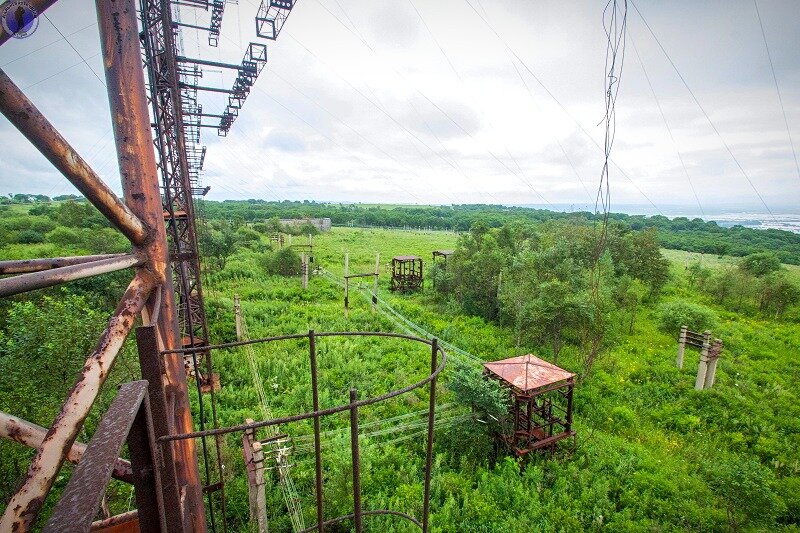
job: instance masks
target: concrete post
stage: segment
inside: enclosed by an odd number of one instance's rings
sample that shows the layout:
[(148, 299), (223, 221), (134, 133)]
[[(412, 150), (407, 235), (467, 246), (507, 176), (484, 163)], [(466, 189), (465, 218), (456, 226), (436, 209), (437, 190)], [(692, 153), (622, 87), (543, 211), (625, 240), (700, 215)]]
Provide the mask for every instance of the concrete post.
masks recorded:
[[(243, 454), (245, 459), (248, 482), (249, 509), (251, 522), (256, 523), (258, 533), (268, 533), (268, 524), (266, 512), (265, 474), (263, 445), (256, 440), (255, 430), (249, 429), (242, 433)], [(253, 419), (245, 419), (247, 424), (253, 423)]]
[(235, 326), (236, 330), (236, 337), (237, 341), (241, 341), (243, 333), (242, 322), (241, 308), (240, 303), (240, 299), (239, 295), (234, 295)]
[(704, 388), (706, 376), (708, 370), (710, 339), (711, 331), (705, 331), (703, 335), (703, 345), (700, 358), (695, 386), (695, 390), (701, 390)]
[(302, 286), (304, 290), (308, 288), (308, 259), (304, 251), (301, 255), (301, 266)]
[(379, 277), (380, 261), (380, 253), (376, 252), (375, 268), (374, 275), (373, 289), (372, 306), (374, 311), (377, 311), (377, 298)]
[(255, 504), (256, 518), (258, 526), (258, 533), (268, 533), (268, 529), (265, 487), (265, 473), (263, 445), (259, 441), (254, 441), (252, 445), (253, 447), (253, 461), (255, 469)]
[(710, 358), (707, 371), (704, 382), (704, 389), (711, 389), (715, 381), (715, 377), (717, 362), (720, 356), (722, 348), (722, 341), (719, 339), (715, 339), (710, 351)]
[(344, 274), (345, 283), (344, 292), (344, 298), (345, 318), (349, 318), (349, 261), (349, 253), (345, 253)]
[(686, 326), (681, 326), (678, 342), (678, 349), (676, 362), (677, 368), (682, 369), (684, 360), (685, 346), (688, 327)]

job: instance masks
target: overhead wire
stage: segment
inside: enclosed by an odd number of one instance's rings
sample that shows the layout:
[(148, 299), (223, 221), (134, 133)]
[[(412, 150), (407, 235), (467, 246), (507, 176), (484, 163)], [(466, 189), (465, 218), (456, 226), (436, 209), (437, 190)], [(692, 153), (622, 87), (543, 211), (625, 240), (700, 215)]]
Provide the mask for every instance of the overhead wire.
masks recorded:
[(781, 109), (786, 129), (790, 147), (792, 152), (796, 170), (799, 180), (800, 178), (800, 166), (792, 137), (791, 130), (788, 120), (786, 111), (776, 74), (774, 64), (759, 9), (757, 0), (753, 0), (758, 21), (764, 43), (767, 56), (778, 99)]
[[(60, 42), (66, 38), (62, 37), (47, 44), (35, 49), (25, 53), (18, 57), (0, 65), (0, 68), (5, 68), (5, 67), (36, 53), (49, 47)], [(70, 37), (79, 33), (86, 29), (97, 25), (97, 22), (93, 22), (85, 26), (66, 35)]]
[(69, 46), (78, 56), (95, 77), (101, 84), (105, 89), (106, 84), (92, 68), (87, 61), (80, 52), (76, 49), (65, 35), (61, 31), (51, 20), (46, 13), (41, 13), (44, 17), (62, 38)]
[(419, 113), (415, 106), (411, 106), (411, 110), (422, 120), (430, 134), (435, 138), (445, 155), (441, 154), (422, 139), (422, 138), (392, 116), (371, 89), (367, 85), (367, 89), (373, 94), (373, 98), (370, 98), (348, 80), (342, 76), (331, 66), (291, 34), (286, 35), (294, 41), (302, 48), (319, 62), (327, 67), (356, 93), (377, 109), (410, 137), (418, 142), (426, 148), (436, 157), (440, 159), (459, 173), (459, 174), (478, 188), (482, 194), (489, 196), (499, 203), (499, 201), (490, 191), (482, 191), (471, 177), (465, 173), (458, 163), (456, 159), (451, 156), (449, 150), (441, 141), (437, 135), (433, 132), (428, 123)]
[(733, 152), (731, 148), (705, 109), (669, 54), (655, 33), (653, 29), (644, 17), (641, 11), (633, 0), (629, 0), (632, 5), (652, 37), (668, 61), (695, 103), (717, 136), (745, 179), (773, 220), (776, 220), (775, 215), (766, 202), (749, 175)]
[[(508, 42), (504, 39), (487, 18), (482, 15), (469, 0), (463, 0), (483, 22), (490, 31), (529, 74), (545, 92), (573, 122), (586, 137), (602, 151), (603, 149), (598, 142), (574, 116), (570, 112), (566, 107), (544, 83), (541, 78), (537, 75)], [(612, 158), (608, 159), (626, 179), (639, 193), (659, 214), (663, 214), (661, 210), (624, 170)]]
[[(85, 63), (86, 61), (82, 60), (54, 73), (53, 74), (21, 88), (22, 91), (25, 91), (66, 72), (70, 70), (75, 67)], [(99, 52), (88, 57), (85, 59), (92, 59), (101, 55)]]
[(689, 173), (682, 153), (677, 143), (665, 114), (662, 106), (655, 91), (651, 80), (641, 56), (633, 38), (628, 29), (628, 33), (627, 37), (630, 41), (649, 88), (668, 133), (678, 158), (691, 191), (695, 199), (701, 214), (705, 219), (705, 212)]
[[(467, 85), (441, 44), (432, 31), (412, 0), (408, 1), (425, 29), (435, 44), (440, 53), (444, 58), (449, 67), (461, 84), (465, 93), (469, 94), (475, 109), (479, 109), (471, 92), (467, 89)], [(512, 154), (507, 144), (503, 143), (504, 150), (516, 167), (519, 173), (518, 178), (524, 183), (540, 198), (549, 205), (553, 206), (532, 184), (519, 163), (518, 159)], [(487, 123), (493, 132), (495, 137), (499, 139), (500, 136), (490, 118), (484, 117)]]
[[(268, 444), (270, 453), (274, 455), (281, 489), (294, 532), (302, 531), (305, 527), (299, 494), (291, 474), (288, 455), (281, 447), (284, 443), (280, 441), (272, 441)], [(255, 351), (252, 344), (243, 345), (252, 376), (253, 384), (259, 400), (259, 406), (264, 420), (274, 419), (268, 400), (255, 356)], [(240, 305), (240, 340), (246, 340), (250, 339), (244, 312)], [(268, 437), (275, 437), (279, 435), (278, 426), (272, 425), (264, 427)]]
[(596, 274), (593, 288), (596, 292), (599, 279), (599, 271), (597, 267), (600, 257), (604, 251), (606, 242), (611, 198), (610, 193), (609, 170), (609, 161), (616, 134), (616, 102), (621, 84), (625, 53), (625, 45), (627, 17), (627, 0), (622, 0), (622, 10), (618, 9), (618, 0), (608, 0), (603, 13), (603, 26), (607, 39), (605, 66), (606, 83), (605, 88), (605, 114), (602, 121), (605, 130), (604, 143), (604, 160), (601, 168), (600, 179), (595, 204), (595, 212), (600, 204), (603, 217), (600, 235), (595, 248), (593, 270)]
[[(395, 68), (389, 67), (398, 77), (404, 81), (418, 94), (467, 137), (474, 141), (476, 140), (473, 134), (466, 129), (448, 113), (415, 85), (408, 80), (408, 78)], [(522, 178), (510, 167), (488, 148), (486, 148), (486, 152), (512, 175), (522, 181), (549, 206), (553, 205), (545, 198), (526, 180)], [(374, 56), (379, 56), (374, 49), (364, 38), (354, 32), (338, 17), (319, 0), (316, 0), (319, 5), (332, 16), (335, 20), (364, 44)]]

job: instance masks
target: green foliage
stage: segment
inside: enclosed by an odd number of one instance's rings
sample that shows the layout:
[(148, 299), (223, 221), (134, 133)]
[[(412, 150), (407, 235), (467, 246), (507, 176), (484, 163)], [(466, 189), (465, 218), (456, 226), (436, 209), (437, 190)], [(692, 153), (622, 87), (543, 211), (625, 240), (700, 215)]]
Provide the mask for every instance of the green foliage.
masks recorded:
[(491, 420), (498, 421), (507, 415), (509, 406), (508, 394), (502, 389), (496, 381), (485, 378), (478, 367), (458, 361), (453, 363), (453, 369), (450, 374), (447, 384), (449, 390), (453, 392), (455, 399), (461, 403), (470, 407), (480, 415)]
[(748, 255), (740, 261), (740, 268), (744, 271), (754, 276), (759, 277), (767, 275), (780, 269), (780, 260), (774, 253), (763, 252)]
[(766, 527), (774, 525), (776, 518), (782, 513), (783, 502), (779, 500), (773, 489), (775, 479), (772, 471), (750, 458), (727, 454), (718, 454), (708, 458), (707, 462), (703, 465), (703, 472), (710, 486), (724, 503), (727, 513), (729, 526), (732, 531), (737, 531), (747, 526), (757, 526)]
[[(36, 301), (14, 302), (5, 310), (5, 325), (0, 331), (0, 374), (4, 377), (0, 383), (0, 410), (46, 427), (51, 424), (106, 324), (108, 312), (99, 310), (85, 297), (60, 293), (57, 297), (44, 296)], [(129, 344), (125, 346), (118, 358), (117, 368), (104, 386), (100, 400), (95, 404), (80, 436), (81, 440), (87, 441), (102, 414), (116, 394), (116, 384), (138, 378), (136, 359)], [(17, 479), (24, 475), (30, 455), (29, 451), (16, 443), (0, 439), (0, 497), (0, 501), (8, 501)], [(64, 485), (59, 477), (59, 487)]]
[(21, 244), (33, 244), (45, 242), (45, 238), (43, 234), (37, 231), (28, 229), (20, 232), (17, 236), (17, 242)]
[[(322, 276), (312, 276), (308, 291), (302, 291), (299, 280), (270, 274), (265, 268), (264, 234), (255, 242), (243, 222), (278, 217), (325, 216), (325, 209), (338, 212), (341, 221), (369, 219), (372, 224), (402, 219), (409, 227), (446, 223), (468, 230), (472, 219), (484, 221), (464, 237), (459, 283), (486, 283), (474, 291), (457, 286), (454, 269), (441, 272), (426, 263), (426, 291), (403, 296), (388, 293), (388, 278), (382, 269), (379, 296), (423, 328), (487, 361), (524, 353), (552, 352), (553, 332), (541, 324), (562, 327), (559, 366), (579, 372), (592, 348), (592, 337), (601, 333), (604, 355), (580, 381), (575, 394), (575, 442), (562, 443), (554, 455), (535, 455), (522, 462), (497, 454), (491, 426), (508, 413), (494, 383), (482, 380), (479, 365), (453, 352), (439, 384), (431, 510), (431, 531), (663, 531), (796, 530), (800, 516), (800, 396), (796, 376), (800, 339), (796, 295), (796, 271), (781, 269), (756, 278), (733, 261), (706, 257), (696, 270), (679, 260), (662, 286), (664, 268), (654, 243), (680, 236), (676, 244), (700, 247), (735, 236), (730, 251), (753, 250), (776, 239), (750, 240), (749, 233), (695, 221), (640, 219), (659, 228), (658, 235), (639, 235), (635, 216), (610, 227), (608, 251), (599, 261), (600, 293), (593, 299), (590, 273), (595, 241), (591, 224), (576, 220), (553, 222), (545, 212), (494, 207), (387, 208), (288, 203), (211, 202), (209, 228), (224, 242), (205, 284), (212, 343), (235, 340), (231, 295), (241, 294), (251, 338), (304, 331), (399, 330), (351, 286), (351, 313), (343, 318), (341, 288)], [(31, 294), (28, 300), (2, 299), (0, 325), (0, 408), (47, 426), (92, 347), (129, 275), (125, 272)], [(359, 410), (362, 427), (388, 431), (363, 437), (362, 492), (370, 508), (390, 508), (420, 516), (425, 433), (397, 432), (398, 423), (381, 425), (383, 419), (427, 410), (426, 389)], [(364, 399), (415, 382), (428, 373), (429, 348), (397, 340), (325, 337), (318, 340), (321, 407), (345, 404), (350, 386)], [(394, 255), (413, 254), (429, 259), (431, 250), (456, 247), (457, 235), (441, 232), (335, 228), (315, 239), (315, 263), (341, 276), (344, 252), (350, 253), (351, 272), (370, 271), (378, 250), (384, 262)], [(0, 214), (0, 251), (5, 258), (86, 254), (94, 244), (85, 234), (104, 227), (87, 218), (77, 226), (61, 226), (51, 214), (17, 216), (29, 207), (15, 205)], [(674, 367), (676, 329), (662, 331), (661, 308), (654, 303), (660, 292), (676, 304), (696, 302), (726, 344), (712, 391), (693, 391), (696, 359), (687, 357), (684, 371)], [(257, 365), (275, 416), (310, 410), (307, 340), (254, 346)], [(216, 404), (222, 425), (241, 424), (246, 417), (260, 418), (258, 398), (242, 348), (215, 351), (214, 363), (223, 380)], [(326, 517), (353, 511), (347, 416), (323, 417), (323, 431), (342, 430), (342, 434), (323, 437)], [(225, 438), (229, 531), (250, 531), (246, 483), (238, 435)], [(32, 452), (0, 440), (0, 501), (6, 499), (25, 469)], [(299, 449), (292, 457), (294, 477), (308, 525), (313, 522), (314, 456)], [(126, 346), (80, 439), (87, 441), (117, 382), (137, 377), (132, 347)], [(290, 532), (282, 495), (273, 476), (267, 490), (271, 532)], [(366, 521), (368, 530), (396, 532), (411, 530), (392, 516)], [(311, 420), (280, 427), (298, 441), (311, 433)], [(46, 235), (44, 244), (15, 244), (18, 233), (30, 229)], [(112, 509), (126, 510), (129, 492), (108, 491)], [(482, 316), (464, 313), (467, 294)], [(403, 441), (388, 442), (394, 435), (411, 435)], [(451, 416), (463, 417), (451, 425), (443, 424)], [(221, 218), (239, 220), (238, 229)]]
[(665, 303), (659, 306), (659, 326), (665, 333), (676, 334), (682, 326), (687, 326), (690, 330), (699, 331), (712, 330), (716, 328), (719, 322), (717, 317), (714, 311), (705, 306), (691, 302), (682, 300), (678, 300)]
[(774, 271), (761, 278), (759, 286), (759, 310), (766, 313), (773, 313), (776, 318), (781, 316), (791, 306), (795, 305), (800, 302), (800, 286), (789, 280), (786, 274), (780, 271)]
[[(270, 232), (281, 231), (279, 218), (330, 217), (334, 226), (346, 226), (409, 228), (423, 228), (467, 232), (478, 220), (487, 228), (497, 228), (514, 221), (524, 221), (537, 224), (548, 221), (574, 221), (595, 224), (601, 221), (603, 215), (586, 212), (560, 213), (546, 210), (495, 205), (407, 206), (343, 204), (291, 201), (275, 202), (260, 200), (244, 201), (204, 202), (205, 211), (211, 219), (230, 219), (232, 213), (240, 215), (244, 221), (261, 221), (274, 218), (278, 223)], [(691, 220), (681, 217), (670, 219), (660, 215), (650, 216), (613, 213), (609, 217), (613, 225), (623, 226), (635, 231), (653, 229), (657, 231), (658, 244), (662, 247), (708, 254), (742, 256), (758, 252), (776, 253), (782, 263), (800, 265), (800, 235), (788, 231), (772, 229), (760, 230), (736, 226), (729, 228), (697, 218)]]
[(271, 275), (294, 276), (301, 274), (301, 258), (295, 251), (290, 248), (283, 248), (274, 252), (264, 254), (262, 263), (266, 272)]

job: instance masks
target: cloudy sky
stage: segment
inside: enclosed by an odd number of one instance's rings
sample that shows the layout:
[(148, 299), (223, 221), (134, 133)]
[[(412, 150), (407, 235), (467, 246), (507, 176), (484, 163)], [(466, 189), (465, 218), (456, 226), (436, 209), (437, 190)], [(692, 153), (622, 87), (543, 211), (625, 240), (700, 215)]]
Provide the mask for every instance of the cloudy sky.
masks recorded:
[[(593, 204), (602, 165), (605, 39), (601, 20), (605, 1), (515, 0), (299, 0), (277, 42), (268, 41), (269, 61), (228, 137), (217, 137), (212, 129), (202, 130), (208, 148), (203, 183), (211, 186), (210, 199), (297, 199), (406, 203)], [(800, 179), (753, 1), (636, 0), (637, 6), (697, 99), (701, 110), (634, 8), (629, 4), (628, 31), (610, 176), (612, 207), (638, 203), (657, 213), (681, 204), (696, 213), (734, 206), (760, 211), (798, 211)], [(0, 65), (114, 188), (119, 186), (93, 1), (61, 0), (41, 18), (38, 30), (30, 38), (13, 40), (0, 48)], [(794, 146), (800, 151), (800, 5), (797, 0), (757, 0)], [(0, 119), (0, 193), (25, 192), (53, 195), (75, 192), (5, 119)], [(182, 44), (184, 55), (239, 63), (245, 44), (254, 39), (255, 0), (228, 1), (219, 48), (210, 48), (198, 31), (184, 30)], [(232, 73), (206, 67), (202, 84), (231, 87)], [(216, 114), (223, 110), (223, 95), (210, 93), (202, 97), (205, 111)], [(207, 24), (208, 13), (184, 8), (179, 17), (186, 23)]]

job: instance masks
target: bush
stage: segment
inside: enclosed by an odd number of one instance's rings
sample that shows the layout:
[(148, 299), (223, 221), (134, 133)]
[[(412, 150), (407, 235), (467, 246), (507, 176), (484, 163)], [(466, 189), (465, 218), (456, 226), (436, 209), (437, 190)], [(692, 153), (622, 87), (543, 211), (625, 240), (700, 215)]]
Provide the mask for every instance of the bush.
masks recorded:
[(301, 260), (298, 254), (289, 248), (284, 248), (274, 253), (265, 255), (264, 260), (264, 266), (267, 273), (272, 275), (293, 276), (301, 274)]
[(673, 334), (678, 332), (682, 326), (686, 326), (690, 329), (696, 331), (702, 331), (715, 328), (718, 323), (718, 318), (712, 310), (704, 306), (690, 302), (678, 300), (662, 304), (659, 309), (659, 327), (666, 332)]
[(37, 231), (33, 230), (24, 230), (19, 233), (17, 237), (17, 242), (21, 244), (36, 244), (44, 242), (45, 238), (43, 234)]
[(64, 247), (79, 246), (81, 238), (77, 230), (76, 230), (62, 226), (58, 226), (47, 234), (47, 241), (54, 244)]

